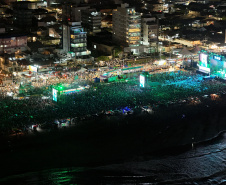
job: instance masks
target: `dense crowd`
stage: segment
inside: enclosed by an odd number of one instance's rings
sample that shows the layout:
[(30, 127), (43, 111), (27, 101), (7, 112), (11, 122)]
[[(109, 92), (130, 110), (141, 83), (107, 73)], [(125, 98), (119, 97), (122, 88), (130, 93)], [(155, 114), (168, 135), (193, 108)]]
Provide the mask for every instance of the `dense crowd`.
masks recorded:
[[(111, 83), (89, 83), (90, 87), (80, 92), (61, 96), (58, 103), (54, 103), (51, 99), (43, 99), (40, 97), (29, 97), (29, 99), (25, 97), (21, 100), (16, 100), (11, 97), (2, 96), (0, 103), (0, 118), (1, 122), (0, 127), (0, 131), (5, 131), (14, 127), (19, 128), (25, 128), (29, 125), (37, 123), (52, 122), (56, 119), (60, 119), (70, 117), (81, 117), (90, 114), (102, 113), (109, 110), (122, 109), (125, 107), (129, 107), (133, 108), (146, 105), (153, 107), (161, 104), (167, 107), (170, 102), (188, 98), (202, 96), (206, 94), (225, 92), (225, 84), (216, 80), (203, 81), (201, 75), (193, 74), (181, 71), (179, 72), (165, 73), (153, 74), (148, 77), (149, 82), (158, 82), (162, 85), (155, 87), (148, 86), (148, 82), (147, 83), (147, 88), (140, 88), (138, 74), (136, 73), (128, 75), (129, 80), (128, 82), (122, 81)], [(85, 81), (80, 81), (81, 85), (85, 85)]]

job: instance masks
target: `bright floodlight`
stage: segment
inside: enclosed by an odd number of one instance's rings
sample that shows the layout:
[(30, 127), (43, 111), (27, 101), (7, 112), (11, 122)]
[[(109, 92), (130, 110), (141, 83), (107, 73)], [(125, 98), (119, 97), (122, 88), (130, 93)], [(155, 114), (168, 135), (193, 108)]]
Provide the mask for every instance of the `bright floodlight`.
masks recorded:
[(57, 101), (57, 90), (56, 89), (52, 89), (53, 102), (54, 101), (58, 102)]
[(144, 89), (145, 85), (145, 76), (141, 75), (140, 76), (140, 87), (143, 87)]

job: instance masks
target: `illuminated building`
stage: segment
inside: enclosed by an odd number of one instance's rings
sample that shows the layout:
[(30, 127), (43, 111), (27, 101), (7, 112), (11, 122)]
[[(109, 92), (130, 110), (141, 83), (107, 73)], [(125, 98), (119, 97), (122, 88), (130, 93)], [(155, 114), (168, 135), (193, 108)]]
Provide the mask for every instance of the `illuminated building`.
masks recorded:
[(69, 3), (65, 4), (64, 4), (62, 8), (62, 14), (63, 22), (82, 22), (82, 25), (86, 32), (91, 35), (96, 33), (101, 32), (101, 16), (100, 12), (97, 12), (96, 9), (91, 9), (90, 6), (84, 5), (80, 5)]
[(159, 30), (158, 21), (155, 17), (142, 17), (142, 44), (148, 46), (149, 46), (149, 48), (146, 52), (148, 53), (155, 52), (157, 51), (158, 43)]
[(152, 10), (154, 12), (162, 12), (163, 10), (163, 3), (153, 3), (152, 6), (153, 7)]
[(101, 32), (101, 16), (100, 12), (98, 12), (94, 9), (85, 9), (87, 10), (82, 10), (82, 24), (85, 29), (88, 33), (88, 34), (93, 35), (93, 34)]
[(0, 53), (14, 53), (19, 51), (23, 51), (27, 50), (27, 36), (21, 35), (9, 35), (5, 34), (0, 36)]
[(83, 30), (85, 29), (81, 26), (81, 22), (73, 22), (69, 24), (71, 25), (63, 25), (63, 51), (72, 55), (72, 57), (76, 57), (76, 60), (85, 61), (90, 60), (90, 56), (89, 56), (91, 52), (88, 50), (87, 49), (87, 33)]
[(141, 15), (135, 11), (135, 8), (130, 8), (128, 4), (124, 3), (126, 4), (121, 4), (121, 7), (118, 7), (116, 11), (113, 11), (113, 41), (118, 44), (121, 45), (125, 46), (124, 50), (129, 50), (135, 54), (139, 54), (141, 49), (140, 45), (141, 47)]

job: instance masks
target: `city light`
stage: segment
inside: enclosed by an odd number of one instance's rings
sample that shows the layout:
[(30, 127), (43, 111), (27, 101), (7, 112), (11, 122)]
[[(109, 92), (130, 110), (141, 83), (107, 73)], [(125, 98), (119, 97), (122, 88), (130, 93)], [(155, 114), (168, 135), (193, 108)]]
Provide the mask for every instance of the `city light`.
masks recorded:
[(71, 1), (25, 1), (21, 0), (5, 1), (0, 4), (1, 15), (0, 32), (0, 133), (1, 173), (0, 184), (184, 184), (224, 184), (226, 167), (225, 161), (226, 135), (225, 113), (226, 97), (226, 59), (225, 2), (219, 0), (215, 1), (202, 0), (192, 1), (184, 0), (168, 1), (164, 0), (118, 1), (97, 0)]

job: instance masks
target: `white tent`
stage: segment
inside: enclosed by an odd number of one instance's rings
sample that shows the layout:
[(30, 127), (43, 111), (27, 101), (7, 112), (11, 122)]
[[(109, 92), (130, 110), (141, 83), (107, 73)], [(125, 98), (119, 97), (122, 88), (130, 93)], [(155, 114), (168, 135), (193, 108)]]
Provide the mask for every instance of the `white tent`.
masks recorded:
[(190, 56), (194, 54), (192, 53), (191, 53), (185, 46), (179, 53), (180, 55), (185, 56)]
[(78, 71), (76, 72), (82, 72), (82, 73), (86, 71), (87, 69), (86, 68), (82, 68)]

